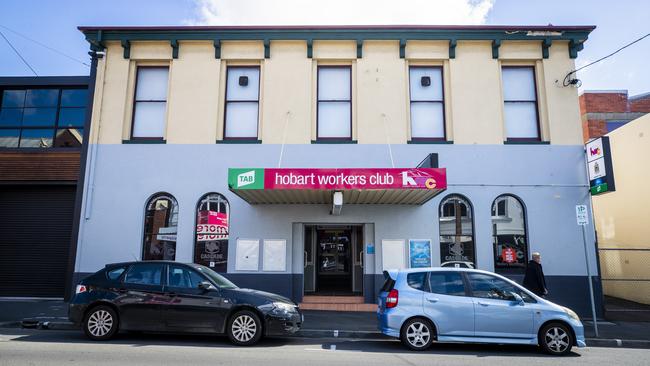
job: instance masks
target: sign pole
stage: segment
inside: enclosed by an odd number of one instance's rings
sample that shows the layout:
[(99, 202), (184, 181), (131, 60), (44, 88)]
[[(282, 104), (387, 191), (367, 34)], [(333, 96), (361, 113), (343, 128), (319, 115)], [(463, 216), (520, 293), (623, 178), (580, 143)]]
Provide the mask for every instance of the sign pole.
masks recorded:
[(587, 276), (589, 284), (590, 297), (592, 314), (595, 336), (598, 337), (599, 335), (596, 316), (595, 303), (594, 296), (593, 285), (590, 273), (590, 266), (589, 262), (587, 245), (585, 229), (585, 225), (581, 225), (582, 229), (583, 242), (587, 272)]

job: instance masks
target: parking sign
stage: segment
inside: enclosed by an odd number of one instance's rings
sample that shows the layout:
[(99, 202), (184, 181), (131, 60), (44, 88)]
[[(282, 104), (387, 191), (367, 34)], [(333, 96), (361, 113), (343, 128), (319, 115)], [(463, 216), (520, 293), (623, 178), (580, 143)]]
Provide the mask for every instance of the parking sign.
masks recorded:
[(585, 226), (583, 225), (588, 225), (588, 210), (586, 205), (576, 205), (576, 214), (577, 224), (580, 225)]

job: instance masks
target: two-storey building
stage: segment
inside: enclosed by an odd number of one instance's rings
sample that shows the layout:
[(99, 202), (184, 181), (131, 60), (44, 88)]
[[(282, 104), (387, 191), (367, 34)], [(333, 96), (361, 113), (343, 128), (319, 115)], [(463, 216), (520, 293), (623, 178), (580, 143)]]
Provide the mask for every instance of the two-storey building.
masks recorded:
[[(77, 279), (113, 261), (164, 259), (201, 263), (225, 274), (239, 285), (281, 293), (312, 308), (327, 308), (319, 302), (338, 302), (336, 309), (359, 309), (355, 302), (373, 303), (383, 280), (382, 271), (388, 268), (433, 265), (458, 260), (520, 280), (532, 251), (542, 252), (550, 298), (588, 314), (588, 277), (598, 284), (594, 232), (587, 233), (592, 273), (587, 275), (581, 231), (575, 220), (575, 204), (589, 204), (577, 90), (561, 85), (593, 27), (517, 26), (365, 26), (361, 27), (80, 27), (94, 51), (104, 52), (98, 63), (75, 271)], [(350, 295), (332, 299), (311, 295)]]

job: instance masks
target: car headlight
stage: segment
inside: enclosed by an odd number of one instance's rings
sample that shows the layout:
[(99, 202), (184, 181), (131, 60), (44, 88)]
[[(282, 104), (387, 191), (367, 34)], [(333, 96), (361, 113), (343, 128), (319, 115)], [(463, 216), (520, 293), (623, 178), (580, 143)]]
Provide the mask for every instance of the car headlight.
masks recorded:
[(580, 321), (579, 317), (575, 312), (568, 308), (564, 307), (563, 308), (563, 309), (567, 315), (568, 315), (575, 320)]
[(270, 311), (269, 312), (274, 315), (286, 315), (291, 314), (296, 312), (296, 307), (292, 304), (280, 302), (274, 302), (272, 303), (266, 304), (259, 307), (262, 310)]

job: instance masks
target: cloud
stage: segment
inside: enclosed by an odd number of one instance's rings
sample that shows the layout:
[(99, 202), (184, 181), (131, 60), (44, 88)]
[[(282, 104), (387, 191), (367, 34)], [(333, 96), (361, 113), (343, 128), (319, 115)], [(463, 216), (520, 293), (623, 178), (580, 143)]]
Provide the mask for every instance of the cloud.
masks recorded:
[(496, 0), (326, 0), (322, 1), (308, 0), (196, 0), (196, 16), (185, 23), (193, 25), (403, 25), (418, 25), (484, 24), (488, 15)]

